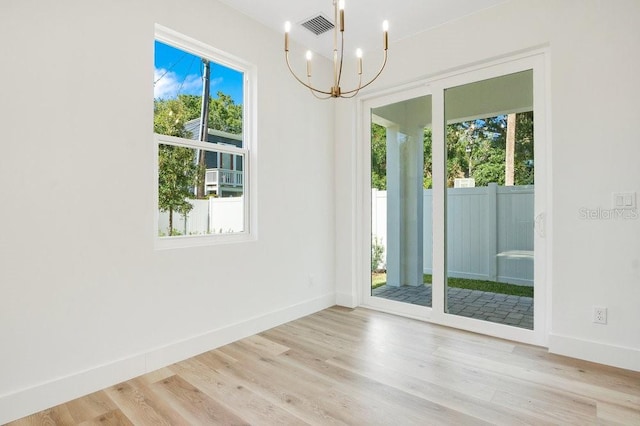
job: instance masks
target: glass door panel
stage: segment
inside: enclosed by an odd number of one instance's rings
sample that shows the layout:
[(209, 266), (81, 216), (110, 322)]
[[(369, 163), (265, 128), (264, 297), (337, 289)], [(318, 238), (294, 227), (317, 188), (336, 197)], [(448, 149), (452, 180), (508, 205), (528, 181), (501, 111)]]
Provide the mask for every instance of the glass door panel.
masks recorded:
[(445, 311), (451, 314), (533, 330), (534, 201), (533, 72), (529, 70), (446, 89), (444, 94), (446, 142), (446, 268)]
[(371, 277), (371, 296), (408, 304), (432, 307), (431, 277), (432, 269), (432, 170), (431, 95), (426, 95), (371, 109), (371, 186), (372, 196)]

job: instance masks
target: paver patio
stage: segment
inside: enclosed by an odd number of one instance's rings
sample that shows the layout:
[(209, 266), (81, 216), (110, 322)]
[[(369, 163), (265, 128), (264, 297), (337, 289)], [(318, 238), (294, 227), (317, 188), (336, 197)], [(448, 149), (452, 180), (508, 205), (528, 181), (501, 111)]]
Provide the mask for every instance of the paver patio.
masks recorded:
[[(533, 329), (533, 297), (507, 295), (503, 294), (449, 287), (447, 291), (448, 295), (448, 313), (498, 323), (505, 324), (527, 329)], [(423, 306), (431, 306), (432, 298), (432, 285), (394, 287), (383, 285), (372, 290), (372, 296)]]

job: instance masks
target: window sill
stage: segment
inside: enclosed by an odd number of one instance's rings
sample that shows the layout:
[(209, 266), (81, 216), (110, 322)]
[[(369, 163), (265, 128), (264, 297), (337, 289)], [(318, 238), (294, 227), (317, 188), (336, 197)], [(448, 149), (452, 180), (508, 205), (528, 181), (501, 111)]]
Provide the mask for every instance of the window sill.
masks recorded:
[(240, 243), (255, 241), (258, 239), (254, 235), (244, 231), (244, 233), (210, 235), (206, 236), (184, 236), (162, 237), (156, 237), (155, 239), (154, 246), (155, 250), (178, 249), (179, 248), (198, 247), (211, 246), (223, 244)]

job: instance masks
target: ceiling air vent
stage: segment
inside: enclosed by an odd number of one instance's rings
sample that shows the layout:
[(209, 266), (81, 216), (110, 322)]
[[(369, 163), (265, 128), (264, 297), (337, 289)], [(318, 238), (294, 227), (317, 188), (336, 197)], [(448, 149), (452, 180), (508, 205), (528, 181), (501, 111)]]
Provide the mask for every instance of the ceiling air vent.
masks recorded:
[(334, 24), (322, 15), (318, 13), (318, 15), (307, 20), (300, 24), (316, 35), (320, 35), (334, 28)]

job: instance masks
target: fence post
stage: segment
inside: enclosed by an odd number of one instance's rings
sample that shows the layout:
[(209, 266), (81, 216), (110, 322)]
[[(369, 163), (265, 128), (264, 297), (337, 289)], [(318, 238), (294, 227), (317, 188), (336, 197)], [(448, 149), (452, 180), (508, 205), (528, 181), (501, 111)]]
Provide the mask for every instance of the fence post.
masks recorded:
[(498, 212), (497, 203), (497, 193), (498, 185), (495, 183), (489, 183), (487, 187), (487, 251), (486, 251), (488, 266), (488, 280), (493, 281), (497, 281), (497, 277), (498, 273), (497, 268), (498, 241), (497, 216)]

